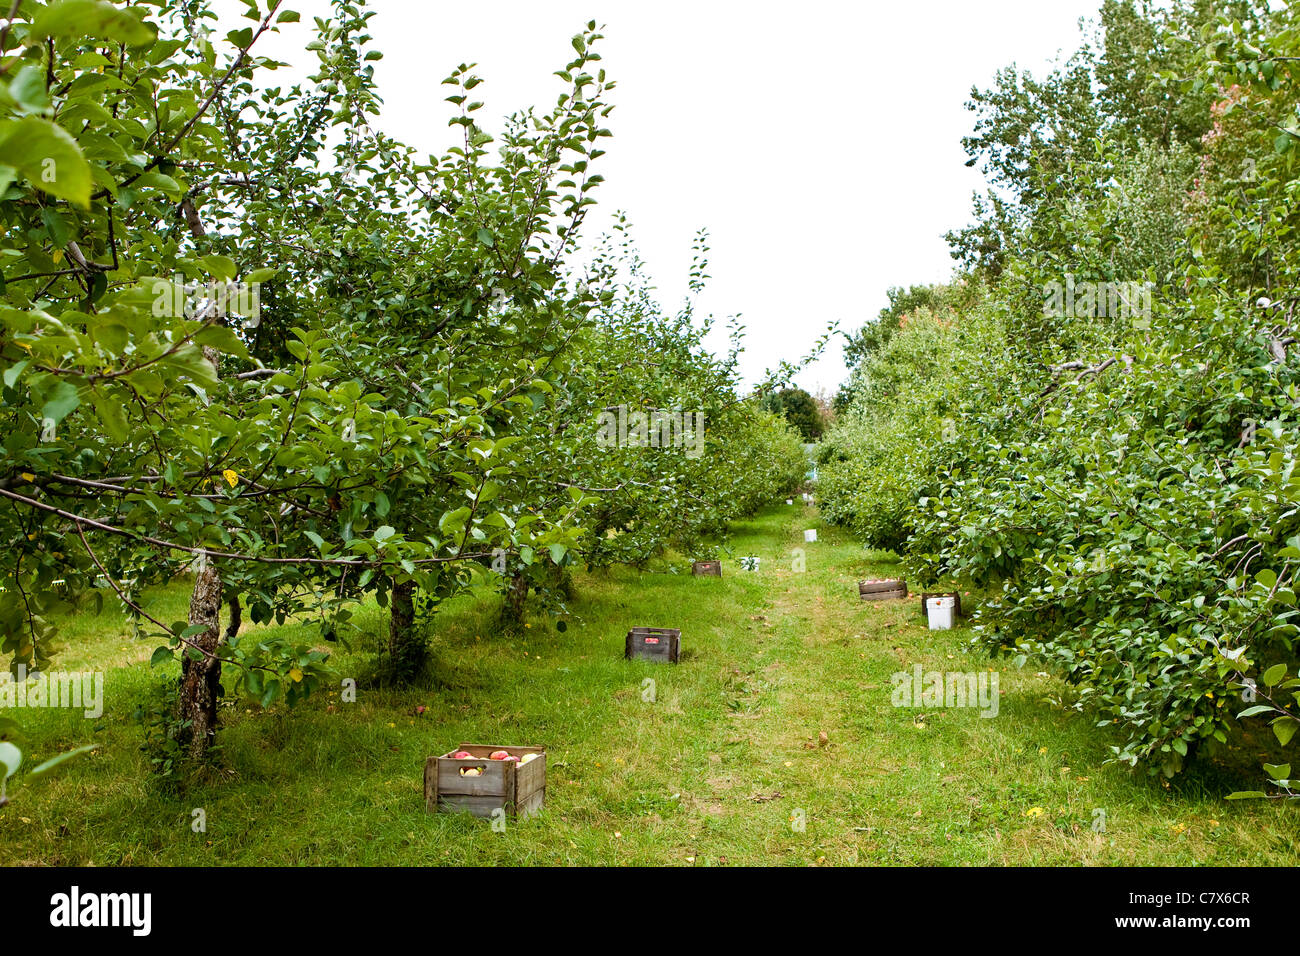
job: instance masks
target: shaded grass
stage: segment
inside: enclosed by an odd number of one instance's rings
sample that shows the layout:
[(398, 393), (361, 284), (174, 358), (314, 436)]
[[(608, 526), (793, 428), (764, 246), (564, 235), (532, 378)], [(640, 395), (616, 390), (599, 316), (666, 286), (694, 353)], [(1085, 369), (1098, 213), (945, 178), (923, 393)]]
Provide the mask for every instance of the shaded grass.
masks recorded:
[[(86, 741), (102, 748), (39, 787), (16, 777), (12, 804), (0, 811), (0, 861), (11, 864), (679, 864), (1296, 864), (1297, 818), (1285, 805), (1224, 803), (1222, 794), (1248, 786), (1228, 768), (1202, 760), (1171, 784), (1104, 762), (1114, 738), (1074, 710), (1065, 684), (1029, 671), (1000, 670), (1000, 712), (990, 719), (971, 709), (892, 707), (891, 675), (920, 663), (927, 670), (971, 671), (1004, 666), (968, 652), (969, 631), (929, 632), (915, 601), (859, 603), (855, 581), (897, 572), (887, 555), (867, 552), (800, 505), (775, 507), (733, 527), (735, 552), (764, 558), (755, 574), (724, 560), (724, 578), (691, 578), (686, 560), (578, 576), (565, 632), (547, 618), (533, 618), (519, 636), (498, 632), (496, 598), (470, 594), (449, 603), (437, 618), (433, 641), (435, 688), (361, 691), (355, 704), (341, 703), (338, 690), (293, 709), (223, 706), (219, 767), (204, 784), (177, 795), (156, 786), (131, 713), (163, 676), (146, 663), (156, 642), (133, 639), (117, 611), (69, 617), (62, 669), (105, 669), (108, 708), (99, 722), (59, 710), (23, 712), (30, 762)], [(423, 759), (465, 742), (548, 746), (546, 812), (495, 834), (483, 820), (424, 813), (421, 785)], [(632, 625), (681, 627), (685, 656), (676, 667), (621, 660), (624, 632)], [(361, 632), (349, 650), (330, 645), (339, 678), (361, 675), (378, 646), (384, 623), (379, 608), (367, 607), (358, 616)], [(163, 620), (183, 618), (188, 592), (180, 585), (155, 594)], [(313, 641), (308, 624), (290, 623), (279, 630)], [(807, 572), (792, 571), (794, 548), (805, 551)], [(802, 528), (818, 527), (820, 541), (804, 545)], [(196, 808), (206, 815), (206, 833), (192, 828)]]

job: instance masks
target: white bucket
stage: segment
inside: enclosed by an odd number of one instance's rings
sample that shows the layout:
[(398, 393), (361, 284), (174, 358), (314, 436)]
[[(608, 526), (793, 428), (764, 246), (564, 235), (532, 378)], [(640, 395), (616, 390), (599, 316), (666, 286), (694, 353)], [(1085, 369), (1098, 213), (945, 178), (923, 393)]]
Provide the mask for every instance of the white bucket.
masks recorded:
[(804, 531), (804, 539), (806, 543), (817, 542), (817, 533), (816, 529), (809, 529)]
[(926, 609), (929, 629), (934, 630), (952, 629), (955, 600), (952, 596), (944, 597), (929, 598), (926, 602)]
[(787, 499), (786, 501), (786, 505), (788, 506), (793, 504), (793, 500), (791, 499)]

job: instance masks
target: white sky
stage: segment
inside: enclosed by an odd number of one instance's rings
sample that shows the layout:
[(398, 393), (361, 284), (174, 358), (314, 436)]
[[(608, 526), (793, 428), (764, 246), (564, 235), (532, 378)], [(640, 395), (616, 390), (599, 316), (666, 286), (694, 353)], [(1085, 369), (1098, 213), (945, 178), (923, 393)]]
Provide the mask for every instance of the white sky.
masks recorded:
[[(529, 105), (550, 106), (562, 84), (553, 74), (573, 55), (568, 40), (591, 18), (604, 25), (603, 65), (617, 84), (598, 205), (584, 226), (592, 238), (624, 208), (666, 308), (675, 311), (685, 293), (692, 235), (702, 226), (711, 230), (711, 282), (699, 305), (718, 318), (714, 351), (725, 351), (725, 316), (739, 313), (748, 329), (741, 370), (751, 383), (779, 361), (803, 356), (832, 319), (853, 331), (885, 305), (887, 287), (946, 280), (954, 268), (942, 233), (968, 222), (971, 192), (982, 188), (979, 170), (965, 167), (961, 141), (973, 119), (964, 107), (972, 85), (988, 86), (997, 68), (1012, 64), (1039, 73), (1058, 55), (1079, 45), (1078, 18), (1094, 16), (1101, 0), (933, 0), (918, 3), (768, 2), (507, 0), (453, 4), (413, 0), (372, 0), (374, 46), (385, 54), (375, 70), (385, 107), (379, 126), (423, 152), (439, 152), (455, 138), (441, 80), (460, 62), (478, 62), (481, 124)], [(328, 16), (326, 0), (284, 0), (304, 20), (258, 42), (257, 52), (302, 65), (314, 15)], [(838, 339), (797, 381), (806, 389), (834, 391), (846, 374)]]

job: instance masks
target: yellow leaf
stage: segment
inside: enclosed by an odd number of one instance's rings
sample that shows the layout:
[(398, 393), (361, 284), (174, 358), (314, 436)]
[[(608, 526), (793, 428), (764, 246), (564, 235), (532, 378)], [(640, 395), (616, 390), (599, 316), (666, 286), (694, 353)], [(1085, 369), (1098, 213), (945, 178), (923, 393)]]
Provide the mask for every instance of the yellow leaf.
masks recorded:
[(292, 681), (300, 683), (303, 677), (303, 673), (299, 668), (295, 667), (290, 670), (289, 675)]
[(32, 473), (24, 472), (19, 476), (25, 481), (30, 482), (34, 481), (34, 476)]
[(230, 469), (225, 469), (222, 473), (223, 477), (232, 488), (237, 484), (239, 476), (236, 472)]

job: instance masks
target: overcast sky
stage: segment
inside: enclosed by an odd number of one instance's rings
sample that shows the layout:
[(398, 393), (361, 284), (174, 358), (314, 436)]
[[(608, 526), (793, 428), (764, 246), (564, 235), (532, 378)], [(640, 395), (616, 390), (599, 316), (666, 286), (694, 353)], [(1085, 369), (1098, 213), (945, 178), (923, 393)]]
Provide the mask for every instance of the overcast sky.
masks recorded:
[[(651, 3), (499, 0), (456, 4), (417, 0), (371, 0), (374, 46), (385, 53), (375, 73), (386, 104), (380, 126), (421, 151), (439, 152), (455, 139), (441, 81), (460, 62), (478, 62), (480, 123), (530, 105), (549, 106), (562, 86), (552, 73), (571, 58), (570, 38), (591, 18), (604, 25), (603, 64), (618, 84), (598, 208), (585, 225), (591, 235), (605, 228), (616, 208), (626, 210), (665, 306), (675, 310), (685, 292), (691, 237), (702, 226), (712, 233), (711, 282), (699, 304), (719, 319), (714, 351), (725, 351), (725, 316), (740, 314), (748, 329), (741, 370), (750, 382), (781, 360), (804, 355), (830, 320), (852, 331), (885, 305), (888, 287), (946, 280), (954, 267), (942, 234), (968, 222), (971, 193), (982, 187), (979, 171), (966, 168), (960, 139), (971, 130), (971, 114), (963, 108), (972, 85), (987, 86), (998, 68), (1012, 64), (1037, 72), (1079, 44), (1078, 18), (1094, 16), (1100, 0), (937, 0), (879, 3), (818, 2), (784, 3), (655, 0)], [(296, 63), (311, 63), (295, 50), (309, 42), (312, 15), (329, 15), (326, 0), (286, 0), (304, 19), (259, 42), (258, 52)], [(804, 388), (834, 390), (846, 375), (839, 341), (797, 380)]]

